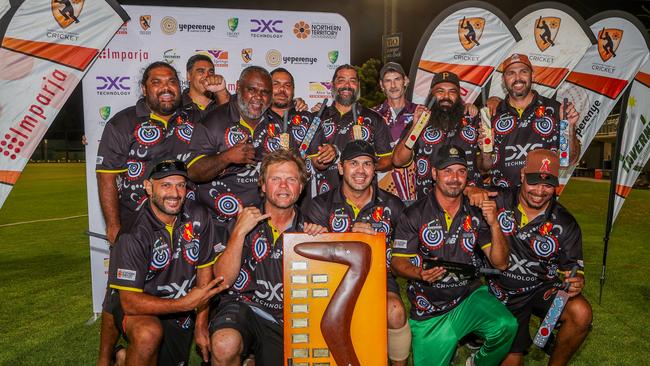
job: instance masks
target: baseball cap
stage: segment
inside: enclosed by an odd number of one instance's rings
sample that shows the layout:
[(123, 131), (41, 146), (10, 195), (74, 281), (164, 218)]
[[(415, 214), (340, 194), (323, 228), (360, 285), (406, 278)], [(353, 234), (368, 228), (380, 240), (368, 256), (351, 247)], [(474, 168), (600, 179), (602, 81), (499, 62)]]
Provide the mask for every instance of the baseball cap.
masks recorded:
[(380, 79), (383, 79), (384, 75), (388, 72), (396, 72), (404, 76), (406, 75), (405, 71), (401, 65), (395, 62), (386, 62), (388, 63), (384, 64), (380, 70), (379, 75), (380, 75)]
[(167, 160), (162, 160), (151, 166), (147, 174), (147, 179), (159, 179), (174, 175), (179, 175), (188, 178), (187, 169), (186, 164), (179, 160), (169, 159), (165, 159)]
[(448, 145), (441, 148), (438, 152), (437, 157), (434, 162), (434, 167), (437, 169), (443, 169), (451, 165), (460, 164), (467, 167), (466, 155), (465, 151), (461, 148), (455, 145)]
[(373, 158), (373, 160), (377, 160), (374, 147), (366, 141), (362, 140), (354, 140), (347, 143), (342, 153), (340, 158), (341, 162), (346, 160), (350, 160), (355, 158), (359, 156), (368, 156)]
[(559, 174), (559, 157), (555, 152), (545, 149), (537, 149), (528, 153), (525, 164), (522, 170), (525, 175), (526, 182), (531, 185), (541, 184), (542, 183), (551, 185), (557, 187), (559, 184), (558, 178)]
[(453, 84), (460, 88), (459, 79), (459, 77), (454, 73), (445, 71), (441, 71), (443, 72), (436, 73), (433, 78), (430, 85), (430, 88), (432, 88), (436, 85), (443, 82), (448, 82)]
[(516, 63), (522, 63), (529, 67), (529, 68), (532, 72), (533, 67), (527, 56), (523, 54), (513, 53), (513, 54), (509, 56), (506, 60), (503, 61), (503, 66), (502, 70), (504, 71), (510, 66)]

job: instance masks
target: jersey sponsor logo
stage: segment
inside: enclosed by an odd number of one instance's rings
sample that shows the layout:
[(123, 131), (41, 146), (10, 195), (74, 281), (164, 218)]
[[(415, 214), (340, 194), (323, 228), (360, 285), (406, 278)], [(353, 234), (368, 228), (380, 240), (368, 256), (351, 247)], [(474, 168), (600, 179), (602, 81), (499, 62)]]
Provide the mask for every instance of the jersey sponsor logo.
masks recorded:
[(531, 241), (531, 247), (537, 256), (544, 258), (548, 258), (557, 252), (559, 247), (558, 239), (554, 235), (550, 235), (542, 236), (536, 235)]
[[(515, 274), (528, 276), (535, 276), (535, 273), (531, 269), (531, 267), (538, 267), (540, 262), (533, 261), (529, 261), (524, 258), (520, 259), (513, 253), (511, 253), (509, 261), (510, 265), (508, 272)], [(530, 280), (536, 279), (534, 277)]]
[(350, 219), (348, 215), (344, 213), (340, 212), (336, 212), (330, 215), (330, 221), (329, 225), (333, 232), (347, 232), (350, 227)]
[(174, 282), (164, 285), (157, 285), (157, 291), (162, 292), (167, 292), (168, 294), (160, 297), (171, 299), (178, 299), (184, 296), (186, 296), (193, 286), (195, 279), (195, 274), (192, 278), (184, 280), (181, 284)]
[(399, 239), (395, 239), (393, 243), (393, 247), (397, 249), (406, 249), (407, 247), (407, 240)]
[(457, 33), (458, 33), (460, 43), (467, 52), (476, 46), (480, 46), (479, 41), (482, 35), (485, 25), (485, 19), (481, 17), (471, 17), (469, 18), (463, 17), (463, 19), (459, 21)]
[(117, 279), (121, 280), (130, 281), (135, 281), (137, 276), (137, 272), (135, 270), (131, 270), (118, 268), (117, 271)]
[(431, 226), (432, 222), (429, 223), (421, 226), (419, 234), (420, 240), (429, 250), (435, 250), (440, 248), (444, 242), (444, 235), (441, 227)]
[(253, 236), (252, 243), (252, 253), (254, 261), (260, 262), (269, 255), (270, 249), (267, 239), (259, 233), (257, 233)]
[(514, 130), (516, 124), (515, 121), (515, 117), (510, 115), (504, 115), (499, 118), (494, 125), (494, 129), (496, 133), (500, 135), (504, 135), (508, 134)]
[(543, 145), (540, 143), (528, 143), (522, 146), (518, 144), (510, 146), (506, 146), (505, 149), (506, 156), (505, 157), (505, 162), (514, 161), (512, 160), (519, 161), (523, 161), (526, 159), (528, 152), (532, 151), (536, 149), (543, 148)]
[(515, 229), (515, 223), (512, 211), (506, 210), (502, 208), (497, 215), (497, 219), (502, 231), (504, 235), (509, 236), (513, 234)]
[(103, 163), (104, 157), (102, 156), (97, 156), (96, 159), (96, 164), (99, 165)]
[(233, 289), (237, 291), (241, 291), (246, 288), (249, 284), (251, 279), (251, 275), (248, 270), (241, 266), (239, 274), (235, 282), (232, 287), (233, 287)]
[(190, 143), (193, 132), (194, 126), (192, 123), (186, 122), (176, 127), (175, 132), (176, 136), (182, 141), (187, 144), (189, 144)]
[(127, 162), (127, 179), (131, 181), (137, 180), (141, 178), (144, 174), (145, 168), (145, 163), (140, 161), (136, 161), (130, 160), (128, 161)]
[(422, 138), (425, 143), (430, 145), (435, 144), (442, 142), (444, 135), (441, 131), (430, 127), (429, 127), (427, 128), (426, 128), (422, 135)]
[(543, 52), (550, 47), (555, 46), (554, 41), (556, 37), (560, 27), (561, 19), (558, 17), (540, 17), (536, 21), (534, 26), (535, 26), (534, 32), (535, 40), (537, 47)]
[(543, 117), (535, 119), (532, 125), (533, 131), (543, 137), (548, 137), (552, 135), (555, 129), (555, 124), (552, 118), (547, 116), (543, 116)]
[(260, 286), (255, 290), (255, 295), (260, 298), (271, 302), (275, 301), (279, 302), (283, 301), (283, 282), (273, 283), (269, 281), (261, 280), (257, 280), (257, 284)]
[(218, 215), (230, 218), (236, 216), (240, 206), (242, 206), (242, 202), (232, 193), (221, 193), (216, 197), (215, 202), (215, 209)]
[(147, 124), (138, 124), (135, 129), (134, 136), (139, 144), (146, 146), (151, 146), (156, 144), (163, 138), (163, 134), (161, 128), (153, 124)]
[(168, 244), (164, 242), (162, 238), (158, 238), (154, 244), (153, 249), (152, 258), (150, 262), (149, 268), (154, 271), (158, 271), (163, 269), (167, 267), (171, 261), (171, 252)]

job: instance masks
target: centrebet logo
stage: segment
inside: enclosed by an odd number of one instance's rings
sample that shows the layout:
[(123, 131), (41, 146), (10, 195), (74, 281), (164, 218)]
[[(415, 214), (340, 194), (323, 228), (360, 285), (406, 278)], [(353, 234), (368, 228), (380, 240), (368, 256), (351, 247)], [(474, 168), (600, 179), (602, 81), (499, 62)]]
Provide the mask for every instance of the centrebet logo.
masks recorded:
[(283, 23), (283, 20), (265, 19), (251, 19), (251, 37), (256, 38), (283, 38), (283, 31), (282, 27)]
[(131, 88), (129, 84), (130, 78), (129, 76), (96, 76), (96, 80), (98, 81), (97, 88), (96, 86), (97, 95), (106, 95), (125, 96), (131, 94)]

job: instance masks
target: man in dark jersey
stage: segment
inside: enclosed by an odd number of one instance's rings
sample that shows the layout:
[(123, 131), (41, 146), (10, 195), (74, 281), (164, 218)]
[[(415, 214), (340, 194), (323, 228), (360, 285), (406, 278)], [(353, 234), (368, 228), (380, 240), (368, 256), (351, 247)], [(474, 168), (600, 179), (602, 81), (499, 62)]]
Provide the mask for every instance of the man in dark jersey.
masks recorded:
[[(143, 97), (137, 101), (136, 105), (122, 110), (109, 120), (104, 129), (98, 150), (96, 166), (99, 199), (106, 225), (106, 233), (109, 244), (113, 244), (121, 228), (132, 222), (136, 213), (145, 203), (147, 196), (144, 188), (145, 172), (153, 161), (166, 157), (187, 158), (187, 151), (194, 126), (199, 117), (194, 111), (181, 108), (181, 98), (179, 81), (176, 70), (167, 63), (160, 61), (150, 64), (145, 70), (140, 84)], [(102, 325), (98, 365), (102, 366), (110, 364), (113, 347), (119, 335), (114, 325), (106, 295), (102, 315)]]
[[(348, 143), (343, 151), (338, 165), (339, 173), (342, 177), (340, 186), (309, 201), (303, 211), (309, 221), (327, 227), (329, 232), (359, 232), (375, 235), (379, 232), (386, 233), (387, 266), (390, 262), (390, 246), (394, 232), (394, 226), (404, 209), (404, 205), (398, 197), (380, 189), (374, 184), (376, 157), (374, 148), (367, 141), (355, 140)], [(399, 286), (387, 267), (388, 347), (388, 355), (392, 365), (405, 365), (410, 351), (410, 332), (406, 318), (406, 312), (399, 293)]]
[(495, 365), (505, 358), (517, 328), (516, 321), (503, 305), (491, 296), (478, 277), (447, 272), (444, 267), (435, 264), (424, 266), (432, 260), (438, 259), (475, 267), (485, 259), (496, 268), (505, 269), (508, 264), (508, 247), (496, 217), (496, 202), (487, 200), (483, 202), (480, 209), (469, 205), (469, 201), (462, 193), (467, 183), (467, 167), (466, 154), (460, 147), (449, 145), (439, 150), (431, 173), (436, 183), (432, 192), (407, 208), (398, 220), (392, 252), (391, 267), (395, 274), (408, 279), (407, 293), (411, 303), (410, 326), (412, 331), (414, 365), (449, 365), (454, 354), (459, 340), (467, 334), (474, 333), (486, 341), (479, 351), (468, 360), (468, 364)]
[(203, 116), (210, 112), (219, 105), (227, 103), (230, 98), (225, 79), (222, 75), (215, 74), (214, 68), (214, 64), (210, 56), (198, 53), (189, 58), (186, 64), (186, 76), (189, 87), (182, 92), (182, 103), (184, 108), (191, 108), (195, 110)]
[(149, 167), (144, 185), (149, 199), (134, 218), (131, 228), (120, 234), (110, 263), (109, 278), (110, 287), (116, 291), (112, 293), (111, 300), (116, 303), (114, 309), (115, 323), (129, 343), (126, 353), (126, 365), (172, 365), (187, 364), (193, 337), (202, 350), (207, 361), (208, 301), (224, 288), (219, 286), (224, 278), (213, 279), (212, 265), (217, 258), (214, 250), (215, 238), (209, 212), (193, 201), (185, 199), (187, 173), (185, 164), (178, 160), (165, 160)]
[[(529, 327), (531, 315), (544, 318), (555, 297), (557, 290), (565, 283), (569, 284), (569, 299), (560, 318), (562, 325), (557, 335), (549, 365), (566, 365), (587, 336), (592, 318), (591, 306), (581, 293), (584, 284), (581, 230), (573, 216), (556, 200), (555, 189), (558, 184), (559, 160), (556, 153), (545, 149), (530, 151), (520, 175), (521, 186), (515, 189), (502, 190), (496, 198), (498, 210), (498, 220), (510, 248), (510, 265), (502, 275), (489, 281), (491, 292), (508, 307), (518, 320), (519, 328), (511, 349), (503, 365), (523, 365), (524, 356), (532, 342)], [(565, 278), (573, 267), (579, 269), (575, 278)], [(559, 279), (560, 272), (565, 275), (564, 282)]]
[[(395, 166), (406, 166), (412, 163), (415, 164), (416, 195), (418, 199), (428, 196), (432, 192), (433, 184), (431, 173), (431, 166), (440, 150), (446, 148), (451, 144), (459, 146), (465, 151), (468, 167), (468, 185), (475, 185), (481, 182), (481, 171), (485, 171), (490, 165), (489, 156), (481, 152), (477, 141), (478, 137), (478, 120), (465, 112), (466, 108), (463, 104), (460, 95), (460, 85), (458, 76), (450, 72), (440, 72), (435, 75), (431, 83), (431, 96), (436, 98), (429, 121), (416, 142), (412, 150), (406, 146), (406, 140), (413, 130), (415, 123), (413, 123), (404, 131), (401, 139), (394, 149), (393, 162)], [(417, 121), (422, 113), (427, 109), (423, 106), (418, 106), (412, 121)]]
[(262, 161), (259, 184), (264, 199), (259, 206), (241, 208), (236, 220), (230, 223), (226, 235), (228, 241), (214, 268), (216, 277), (222, 276), (229, 290), (222, 294), (219, 306), (213, 309), (210, 322), (212, 366), (239, 365), (247, 355), (254, 354), (256, 366), (273, 365), (282, 365), (283, 358), (283, 232), (303, 232), (314, 235), (326, 231), (325, 227), (307, 223), (296, 204), (308, 177), (304, 161), (288, 150), (280, 149), (266, 155)]

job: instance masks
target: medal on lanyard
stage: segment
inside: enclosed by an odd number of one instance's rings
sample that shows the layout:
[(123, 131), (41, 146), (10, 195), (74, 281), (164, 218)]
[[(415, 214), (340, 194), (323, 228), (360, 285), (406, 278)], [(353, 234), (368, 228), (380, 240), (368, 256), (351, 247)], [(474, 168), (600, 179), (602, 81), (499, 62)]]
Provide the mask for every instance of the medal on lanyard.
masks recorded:
[[(358, 115), (356, 108), (356, 103), (352, 105), (353, 119), (353, 135), (355, 140), (363, 140), (362, 118), (362, 117)], [(361, 117), (361, 121), (359, 120)]]
[(284, 112), (283, 119), (282, 131), (281, 133), (279, 137), (280, 137), (280, 145), (282, 149), (289, 150), (289, 146), (290, 140), (288, 132), (287, 134), (288, 122), (288, 115), (289, 111), (288, 109)]

